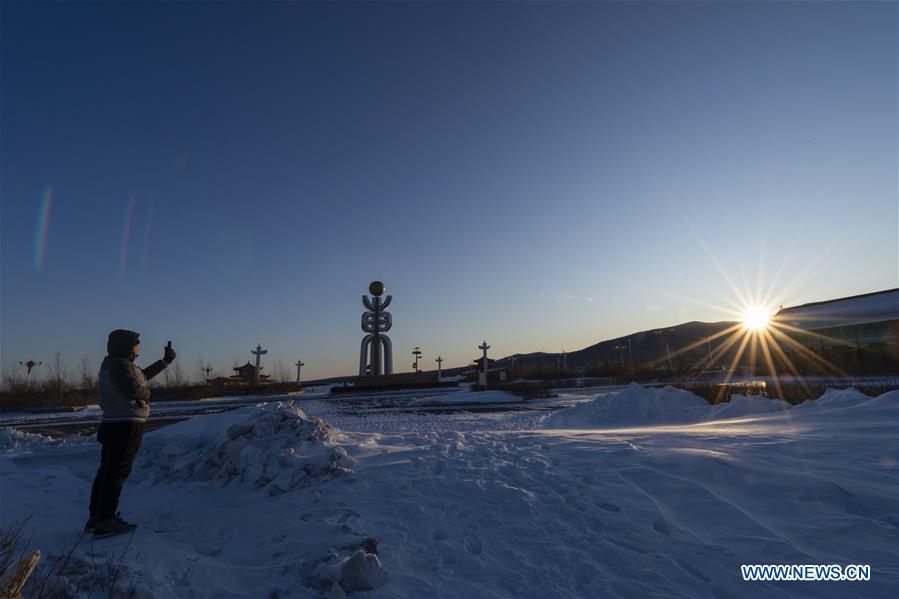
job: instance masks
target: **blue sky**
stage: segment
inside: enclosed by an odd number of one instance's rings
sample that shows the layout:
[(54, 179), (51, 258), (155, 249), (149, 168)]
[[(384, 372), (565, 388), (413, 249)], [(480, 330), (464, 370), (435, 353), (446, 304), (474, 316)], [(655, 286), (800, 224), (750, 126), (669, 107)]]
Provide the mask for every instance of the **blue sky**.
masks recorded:
[(410, 370), (412, 346), (422, 346), (427, 366), (441, 352), (448, 367), (468, 363), (485, 337), (497, 355), (578, 348), (633, 331), (692, 320), (716, 321), (732, 317), (714, 307), (737, 299), (726, 278), (753, 290), (775, 284), (774, 302), (790, 305), (897, 286), (897, 4), (884, 2), (460, 3), (2, 3), (0, 83), (0, 267), (0, 361), (5, 369), (30, 358), (47, 360), (58, 350), (72, 367), (84, 357), (99, 365), (109, 329), (130, 328), (143, 333), (143, 361), (155, 359), (170, 338), (191, 375), (198, 357), (226, 371), (260, 342), (270, 350), (266, 363), (306, 361), (305, 377), (351, 374), (358, 361), (360, 297), (372, 279), (382, 279), (393, 296), (396, 371)]

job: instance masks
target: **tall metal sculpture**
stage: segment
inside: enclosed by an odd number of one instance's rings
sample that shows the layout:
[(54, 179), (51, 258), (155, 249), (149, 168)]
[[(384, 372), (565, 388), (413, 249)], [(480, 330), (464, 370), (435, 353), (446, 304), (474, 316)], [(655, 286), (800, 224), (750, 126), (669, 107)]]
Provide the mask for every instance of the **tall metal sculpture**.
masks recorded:
[(367, 333), (361, 343), (359, 369), (359, 376), (388, 374), (393, 374), (392, 359), (392, 342), (385, 333), (392, 327), (392, 314), (386, 311), (393, 297), (387, 294), (382, 304), (381, 297), (385, 291), (385, 285), (379, 281), (374, 281), (369, 285), (370, 298), (366, 295), (362, 295), (362, 301), (367, 311), (362, 314), (361, 326), (363, 331)]
[(415, 361), (412, 366), (416, 373), (420, 373), (419, 364), (419, 360), (422, 354), (420, 347), (416, 346), (411, 353), (415, 356)]
[(439, 354), (435, 361), (438, 363), (438, 383), (442, 378), (442, 362), (445, 360)]

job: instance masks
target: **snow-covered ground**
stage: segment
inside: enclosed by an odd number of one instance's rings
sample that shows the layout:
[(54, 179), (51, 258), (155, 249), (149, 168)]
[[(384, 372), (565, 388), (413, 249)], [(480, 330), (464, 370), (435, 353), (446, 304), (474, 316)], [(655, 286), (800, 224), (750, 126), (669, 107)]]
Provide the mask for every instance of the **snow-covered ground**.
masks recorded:
[[(899, 391), (872, 398), (853, 391), (828, 391), (822, 398), (795, 406), (756, 398), (738, 398), (714, 408), (683, 390), (633, 387), (593, 399), (569, 396), (570, 409), (554, 411), (414, 413), (403, 411), (347, 409), (340, 401), (310, 398), (197, 417), (147, 434), (137, 466), (122, 496), (122, 515), (141, 524), (132, 539), (80, 540), (74, 551), (71, 581), (90, 580), (94, 566), (112, 556), (121, 573), (116, 583), (145, 597), (365, 596), (370, 597), (884, 597), (899, 594)], [(100, 448), (93, 441), (56, 441), (16, 434), (2, 454), (0, 512), (3, 525), (31, 515), (25, 532), (46, 556), (57, 554), (78, 539)], [(739, 564), (871, 564), (870, 582), (743, 582)], [(467, 403), (463, 393), (440, 399)]]

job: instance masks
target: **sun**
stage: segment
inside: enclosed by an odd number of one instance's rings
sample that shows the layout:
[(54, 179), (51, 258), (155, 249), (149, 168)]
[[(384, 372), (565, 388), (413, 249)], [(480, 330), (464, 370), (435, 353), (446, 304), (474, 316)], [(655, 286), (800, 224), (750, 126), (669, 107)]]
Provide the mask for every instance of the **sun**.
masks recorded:
[(744, 328), (750, 331), (761, 331), (767, 328), (770, 322), (771, 316), (768, 310), (760, 306), (750, 306), (743, 312), (742, 324)]

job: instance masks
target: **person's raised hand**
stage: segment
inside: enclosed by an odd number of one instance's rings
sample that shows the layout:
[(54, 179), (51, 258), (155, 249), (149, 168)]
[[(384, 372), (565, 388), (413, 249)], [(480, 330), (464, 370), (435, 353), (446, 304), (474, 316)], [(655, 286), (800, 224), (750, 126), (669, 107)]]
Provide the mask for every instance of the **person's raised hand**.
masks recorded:
[(173, 350), (171, 341), (168, 342), (164, 349), (164, 354), (163, 361), (167, 364), (171, 364), (174, 360), (176, 356), (176, 352)]

